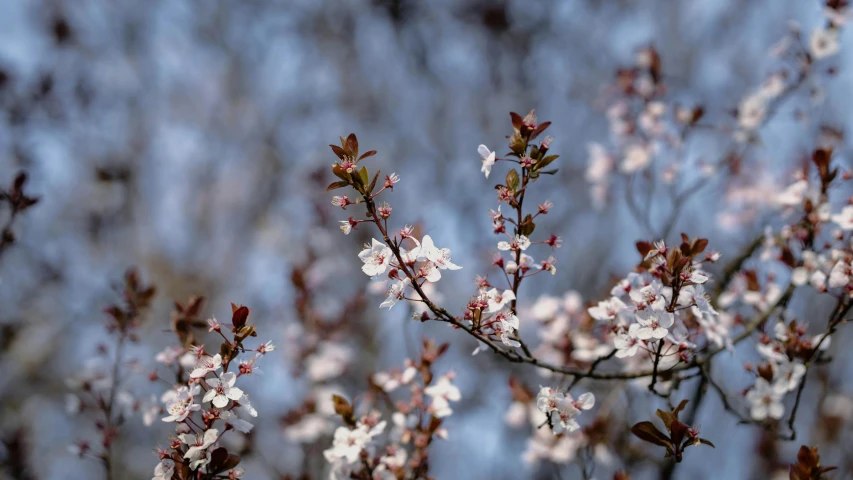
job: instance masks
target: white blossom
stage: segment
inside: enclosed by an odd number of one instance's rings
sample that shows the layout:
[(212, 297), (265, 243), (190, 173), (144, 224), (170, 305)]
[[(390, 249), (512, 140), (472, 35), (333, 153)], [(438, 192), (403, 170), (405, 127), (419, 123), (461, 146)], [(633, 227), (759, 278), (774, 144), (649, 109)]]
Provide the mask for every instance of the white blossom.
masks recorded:
[(478, 152), (482, 159), (482, 163), (481, 172), (484, 173), (486, 178), (488, 178), (491, 171), (491, 169), (495, 162), (496, 157), (496, 153), (494, 151), (490, 151), (486, 146), (481, 144), (478, 148)]
[(228, 404), (228, 400), (239, 400), (243, 395), (243, 391), (234, 386), (236, 379), (236, 375), (232, 372), (227, 372), (222, 374), (219, 378), (214, 378), (206, 379), (206, 383), (210, 388), (203, 397), (203, 402), (211, 402), (216, 408), (223, 408)]
[(767, 418), (780, 419), (784, 414), (784, 407), (781, 400), (784, 392), (778, 385), (771, 384), (764, 379), (759, 377), (754, 386), (747, 394), (747, 398), (751, 405), (750, 414), (753, 419), (759, 421), (763, 420)]

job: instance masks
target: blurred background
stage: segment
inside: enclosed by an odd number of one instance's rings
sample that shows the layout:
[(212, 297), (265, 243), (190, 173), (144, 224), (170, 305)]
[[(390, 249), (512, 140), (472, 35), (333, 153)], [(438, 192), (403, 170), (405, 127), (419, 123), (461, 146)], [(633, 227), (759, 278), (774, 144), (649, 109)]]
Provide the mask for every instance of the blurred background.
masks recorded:
[[(451, 352), (437, 368), (456, 372), (463, 399), (447, 423), (451, 438), (433, 445), (432, 473), (439, 479), (581, 478), (577, 466), (524, 462), (522, 455), (531, 430), (508, 427), (503, 419), (512, 397), (506, 381), (512, 371), (532, 389), (549, 381), (485, 353), (472, 358), (473, 340), (441, 326), (412, 322), (404, 308), (381, 312), (355, 257), (371, 232), (365, 227), (345, 238), (336, 226), (350, 214), (329, 205), (332, 156), (327, 144), (356, 131), (362, 148), (380, 151), (368, 165), (403, 178), (389, 198), (395, 227), (417, 222), (465, 268), (445, 275), (438, 289), (447, 308), (456, 312), (474, 291), (474, 274), (487, 272), (495, 240), (487, 210), (495, 207), (494, 181), (482, 178), (477, 147), (481, 142), (501, 153), (511, 129), (508, 112), (535, 109), (540, 120), (550, 120), (559, 173), (538, 183), (537, 202), (550, 198), (556, 205), (538, 228), (564, 237), (556, 277), (530, 280), (522, 289), (521, 306), (575, 289), (587, 303), (603, 298), (614, 276), (623, 276), (637, 260), (634, 241), (654, 238), (626, 205), (622, 183), (596, 201), (587, 182), (588, 144), (611, 141), (606, 102), (618, 68), (634, 66), (637, 50), (653, 45), (661, 56), (669, 100), (705, 107), (708, 124), (733, 123), (733, 110), (780, 65), (769, 52), (797, 24), (805, 33), (825, 23), (820, 1), (785, 0), (689, 2), (658, 0), (481, 1), (441, 0), (175, 2), (0, 0), (0, 183), (7, 187), (20, 169), (29, 172), (27, 190), (41, 201), (14, 221), (16, 242), (0, 256), (0, 423), (4, 478), (102, 479), (101, 465), (72, 455), (67, 446), (95, 431), (92, 419), (65, 411), (71, 382), (109, 341), (103, 309), (117, 298), (116, 284), (131, 265), (159, 292), (128, 354), (138, 365), (128, 388), (141, 400), (162, 393), (164, 386), (147, 381), (156, 354), (175, 341), (169, 330), (172, 301), (204, 295), (204, 316), (229, 317), (229, 302), (249, 305), (261, 335), (279, 346), (261, 365), (265, 375), (244, 382), (260, 415), (243, 465), (248, 479), (321, 477), (328, 436), (311, 449), (286, 436), (286, 413), (299, 406), (312, 389), (287, 352), (297, 320), (294, 271), (308, 279), (319, 312), (352, 320), (343, 342), (354, 346), (334, 387), (352, 398), (364, 390), (368, 373), (397, 366), (416, 353), (422, 335), (452, 342)], [(838, 135), (835, 160), (849, 170), (849, 147), (842, 140), (851, 127), (850, 32), (842, 31), (842, 51), (821, 68), (833, 74), (815, 75), (777, 109), (743, 157), (747, 175), (717, 177), (684, 201), (668, 235), (682, 231), (711, 239), (711, 247), (732, 258), (767, 225), (763, 200), (791, 183), (791, 174), (830, 126)], [(696, 420), (718, 448), (687, 456), (673, 479), (770, 478), (775, 468), (793, 461), (799, 442), (768, 446), (759, 428), (738, 426), (714, 398), (707, 399)], [(132, 419), (119, 436), (120, 478), (149, 479), (157, 460), (152, 448), (167, 445), (169, 425)], [(837, 349), (834, 366), (819, 373), (800, 417), (802, 442), (821, 442), (820, 399), (832, 393), (848, 409), (852, 392), (850, 353)], [(686, 161), (716, 160), (731, 149), (731, 134), (712, 131), (691, 137), (678, 156)], [(820, 445), (824, 463), (838, 465), (853, 454), (840, 443)], [(658, 478), (658, 463), (641, 461), (631, 468), (632, 478)], [(798, 297), (793, 306), (816, 318), (830, 306)], [(739, 375), (742, 358), (717, 366), (718, 376)], [(670, 201), (651, 202), (656, 218), (670, 218)], [(649, 398), (637, 400), (638, 417), (658, 408)], [(365, 294), (360, 309), (344, 310), (358, 292)], [(612, 471), (602, 465), (595, 478), (612, 478)], [(845, 342), (843, 330), (831, 348)], [(730, 392), (747, 385), (731, 381)]]

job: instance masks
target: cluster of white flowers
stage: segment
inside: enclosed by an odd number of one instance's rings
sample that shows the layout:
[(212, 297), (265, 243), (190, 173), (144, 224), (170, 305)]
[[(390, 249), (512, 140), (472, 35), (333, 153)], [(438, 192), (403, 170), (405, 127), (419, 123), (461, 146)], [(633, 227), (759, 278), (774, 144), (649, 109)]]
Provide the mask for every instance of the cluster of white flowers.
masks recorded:
[[(429, 282), (437, 282), (441, 277), (441, 270), (457, 270), (463, 268), (451, 262), (450, 249), (436, 247), (430, 235), (425, 235), (420, 242), (410, 235), (410, 227), (406, 227), (403, 231), (402, 238), (411, 240), (415, 245), (410, 251), (400, 247), (400, 255), (406, 268), (410, 269), (414, 273), (416, 280), (424, 279)], [(379, 307), (391, 309), (400, 299), (405, 298), (405, 293), (411, 282), (410, 277), (401, 277), (396, 270), (404, 267), (397, 262), (391, 248), (381, 241), (374, 238), (371, 245), (365, 245), (359, 256), (363, 263), (362, 271), (375, 280), (382, 280), (381, 276), (390, 270), (394, 270), (393, 277), (396, 281), (387, 291), (387, 298)]]
[(707, 339), (719, 346), (730, 341), (727, 329), (720, 322), (718, 313), (711, 304), (703, 286), (709, 277), (701, 270), (701, 264), (695, 263), (687, 273), (681, 275), (685, 282), (678, 292), (678, 298), (673, 301), (673, 289), (663, 285), (659, 279), (632, 273), (613, 287), (609, 298), (588, 309), (589, 315), (596, 320), (608, 323), (616, 334), (613, 338), (617, 358), (634, 357), (647, 343), (666, 340), (675, 345), (695, 347), (690, 341), (682, 316), (688, 311), (700, 326)]
[(537, 406), (539, 410), (549, 416), (552, 430), (555, 435), (565, 432), (573, 432), (579, 429), (580, 426), (576, 419), (582, 411), (592, 409), (595, 403), (595, 396), (590, 392), (582, 394), (575, 400), (570, 394), (561, 392), (549, 387), (542, 387), (537, 396)]
[[(215, 450), (223, 433), (231, 428), (242, 433), (249, 433), (254, 425), (246, 419), (257, 416), (257, 412), (251, 405), (248, 397), (236, 384), (239, 377), (261, 373), (255, 364), (264, 354), (276, 349), (270, 341), (259, 347), (252, 358), (239, 363), (239, 373), (224, 371), (225, 365), (221, 354), (208, 355), (201, 346), (186, 350), (179, 348), (169, 348), (157, 355), (158, 361), (167, 365), (179, 363), (190, 371), (188, 384), (179, 385), (165, 392), (160, 399), (165, 408), (166, 416), (162, 417), (162, 422), (175, 423), (178, 443), (173, 442), (172, 447), (184, 452), (182, 456), (191, 470), (204, 472), (211, 459), (211, 452)], [(154, 479), (171, 478), (171, 473), (174, 469), (174, 460), (169, 458), (168, 452), (161, 452), (161, 462), (156, 466)], [(227, 474), (231, 478), (239, 478), (241, 469), (232, 469)], [(225, 425), (215, 429), (216, 421), (222, 421)], [(201, 417), (196, 420), (191, 419), (197, 411)], [(218, 327), (218, 322), (213, 321), (210, 328)]]
[(829, 347), (830, 338), (823, 338), (823, 334), (808, 337), (803, 327), (793, 322), (788, 325), (781, 321), (775, 324), (772, 337), (764, 336), (756, 348), (765, 361), (758, 369), (758, 377), (746, 396), (750, 404), (750, 415), (754, 420), (779, 419), (785, 414), (782, 402), (784, 395), (797, 389), (806, 371), (806, 366), (794, 355), (801, 353), (810, 356), (815, 347), (824, 350)]
[[(390, 417), (392, 425), (386, 437), (381, 435), (386, 431), (387, 422), (382, 420), (379, 412), (373, 411), (362, 417), (352, 427), (340, 426), (335, 430), (332, 446), (324, 451), (324, 456), (330, 465), (330, 479), (343, 480), (363, 473), (366, 465), (374, 480), (394, 480), (401, 477), (407, 467), (409, 458), (415, 463), (427, 460), (419, 450), (429, 444), (431, 435), (445, 440), (448, 436), (446, 429), (438, 427), (443, 419), (454, 413), (449, 403), (461, 400), (460, 390), (452, 383), (455, 375), (451, 372), (437, 377), (427, 374), (428, 380), (421, 375), (423, 364), (419, 367), (412, 361), (407, 359), (403, 370), (379, 371), (372, 376), (372, 383), (387, 395), (404, 388), (410, 391), (411, 399), (393, 403), (394, 407)], [(434, 344), (426, 344), (424, 356), (433, 359), (441, 354)], [(376, 456), (380, 446), (384, 455)], [(410, 456), (411, 448), (414, 453)]]
[(367, 452), (371, 457), (375, 452), (374, 438), (383, 433), (386, 427), (386, 421), (372, 423), (373, 417), (365, 417), (359, 421), (353, 429), (342, 426), (335, 430), (332, 447), (323, 452), (324, 458), (331, 464), (330, 479), (335, 480), (349, 478), (354, 469), (361, 467), (362, 452)]

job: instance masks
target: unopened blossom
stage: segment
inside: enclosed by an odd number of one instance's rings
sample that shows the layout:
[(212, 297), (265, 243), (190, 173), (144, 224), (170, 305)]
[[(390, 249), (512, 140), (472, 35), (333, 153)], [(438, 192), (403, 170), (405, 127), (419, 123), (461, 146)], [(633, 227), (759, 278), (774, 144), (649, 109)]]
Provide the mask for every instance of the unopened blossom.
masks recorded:
[(784, 415), (784, 407), (782, 403), (782, 397), (785, 391), (777, 384), (771, 384), (763, 378), (759, 377), (754, 386), (747, 394), (747, 400), (751, 403), (750, 414), (751, 418), (760, 422), (766, 418), (779, 419)]
[(543, 215), (548, 213), (550, 209), (554, 206), (553, 202), (549, 200), (546, 200), (545, 202), (539, 205), (538, 206), (538, 213)]
[(432, 398), (430, 409), (434, 416), (438, 418), (442, 418), (448, 416), (453, 412), (449, 404), (450, 401), (458, 401), (462, 398), (459, 389), (451, 383), (453, 376), (449, 374), (439, 377), (436, 382), (424, 389), (424, 393)]
[(622, 334), (617, 335), (614, 339), (614, 345), (618, 351), (614, 354), (618, 358), (632, 357), (638, 353), (641, 342), (637, 337), (637, 332), (640, 328), (640, 324), (631, 324), (627, 332)]
[(411, 279), (407, 277), (393, 284), (389, 289), (387, 293), (387, 298), (380, 304), (380, 308), (391, 308), (400, 300), (404, 298), (405, 290), (407, 286), (411, 284)]
[(207, 463), (206, 450), (217, 441), (219, 433), (217, 429), (208, 429), (202, 434), (183, 434), (179, 435), (180, 441), (189, 447), (183, 457), (190, 461), (190, 468), (196, 469)]
[(844, 231), (849, 231), (853, 230), (853, 205), (848, 205), (841, 209), (841, 213), (831, 215), (830, 219), (835, 223)]
[(243, 395), (242, 390), (234, 386), (236, 379), (236, 375), (232, 372), (227, 372), (222, 374), (219, 378), (214, 378), (206, 379), (206, 383), (210, 388), (203, 397), (203, 402), (211, 402), (216, 408), (223, 408), (228, 404), (228, 400), (239, 400)]
[(494, 313), (500, 311), (508, 303), (516, 299), (515, 293), (511, 290), (504, 290), (503, 292), (499, 292), (496, 288), (493, 288), (487, 292), (488, 304), (488, 313)]
[(482, 163), (481, 172), (484, 173), (487, 179), (495, 162), (496, 157), (496, 153), (494, 151), (490, 151), (486, 146), (481, 144), (478, 148), (478, 152), (482, 159)]
[(608, 321), (616, 319), (618, 314), (628, 307), (617, 297), (611, 297), (610, 299), (599, 302), (597, 306), (591, 307), (588, 309), (588, 313), (595, 319), (601, 321)]
[(809, 49), (812, 56), (818, 60), (837, 54), (840, 50), (839, 30), (832, 28), (817, 28), (811, 34), (809, 42)]
[(203, 377), (209, 373), (214, 372), (220, 368), (222, 363), (222, 359), (220, 354), (212, 356), (205, 355), (198, 359), (195, 367), (191, 373), (189, 378), (199, 378)]
[(168, 458), (166, 458), (161, 460), (159, 464), (155, 467), (153, 480), (172, 480), (174, 473), (175, 464), (173, 460)]
[(657, 339), (662, 339), (666, 337), (668, 333), (668, 329), (674, 324), (674, 316), (671, 312), (650, 310), (642, 310), (637, 312), (636, 316), (638, 323), (642, 326), (636, 332), (636, 337), (642, 340)]
[(529, 247), (531, 243), (528, 237), (521, 235), (516, 235), (510, 242), (504, 241), (499, 242), (497, 246), (498, 250), (505, 251), (510, 250), (515, 251), (519, 250), (524, 251)]
[(359, 257), (363, 262), (362, 271), (371, 277), (375, 277), (384, 273), (387, 269), (390, 263), (393, 253), (391, 249), (381, 241), (374, 238), (371, 245), (365, 245), (363, 250), (359, 253)]

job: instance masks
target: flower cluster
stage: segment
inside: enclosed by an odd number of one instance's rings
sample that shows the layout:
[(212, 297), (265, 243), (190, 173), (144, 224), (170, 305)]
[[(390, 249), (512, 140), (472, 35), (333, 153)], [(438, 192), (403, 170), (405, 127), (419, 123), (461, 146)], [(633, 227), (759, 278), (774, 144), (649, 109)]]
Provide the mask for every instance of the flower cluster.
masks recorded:
[[(435, 437), (446, 439), (449, 433), (442, 427), (443, 420), (453, 413), (451, 403), (461, 400), (460, 390), (453, 384), (454, 376), (452, 372), (436, 377), (432, 371), (432, 366), (447, 349), (447, 344), (438, 345), (425, 339), (421, 356), (418, 362), (407, 360), (403, 371), (377, 372), (371, 378), (374, 395), (391, 407), (391, 427), (385, 436), (387, 424), (378, 410), (372, 409), (356, 419), (353, 405), (341, 396), (334, 396), (335, 410), (345, 424), (335, 430), (332, 446), (322, 453), (331, 466), (330, 479), (363, 478), (378, 480), (391, 480), (401, 478), (420, 478), (428, 469), (428, 448)], [(408, 394), (405, 398), (395, 402), (392, 397), (397, 391), (406, 390)]]
[[(169, 348), (157, 357), (167, 367), (174, 368), (178, 384), (161, 396), (165, 414), (161, 421), (175, 424), (175, 434), (171, 437), (168, 449), (158, 449), (160, 463), (155, 467), (155, 480), (169, 480), (175, 473), (181, 478), (240, 478), (243, 471), (238, 465), (241, 459), (219, 443), (222, 437), (229, 429), (248, 434), (254, 426), (250, 419), (257, 416), (257, 411), (252, 407), (247, 394), (236, 384), (241, 377), (261, 374), (257, 364), (265, 354), (274, 350), (275, 346), (269, 341), (249, 350), (244, 343), (248, 338), (257, 336), (254, 325), (249, 323), (250, 308), (232, 304), (232, 318), (230, 327), (224, 326), (214, 318), (207, 320), (208, 330), (224, 339), (217, 354), (205, 350), (203, 345)], [(178, 305), (178, 312), (183, 314), (199, 312), (201, 301), (196, 299), (188, 308)], [(247, 358), (237, 360), (241, 354), (247, 354)], [(157, 379), (156, 371), (152, 376)]]

